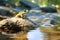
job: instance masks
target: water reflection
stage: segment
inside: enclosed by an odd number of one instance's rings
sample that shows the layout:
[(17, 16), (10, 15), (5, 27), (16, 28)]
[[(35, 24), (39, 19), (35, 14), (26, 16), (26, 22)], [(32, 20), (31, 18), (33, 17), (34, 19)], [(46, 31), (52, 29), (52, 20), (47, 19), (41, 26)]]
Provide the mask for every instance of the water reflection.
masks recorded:
[(27, 36), (28, 38), (28, 40), (43, 40), (44, 35), (43, 34), (40, 30), (41, 29), (37, 28), (34, 30), (29, 31)]

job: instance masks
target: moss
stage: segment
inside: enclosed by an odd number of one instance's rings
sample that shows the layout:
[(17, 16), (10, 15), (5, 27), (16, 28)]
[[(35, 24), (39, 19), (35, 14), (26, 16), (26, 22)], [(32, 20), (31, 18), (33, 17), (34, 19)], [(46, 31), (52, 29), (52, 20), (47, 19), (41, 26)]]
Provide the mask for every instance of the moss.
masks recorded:
[(59, 31), (60, 31), (60, 24), (55, 24), (54, 26), (54, 30)]

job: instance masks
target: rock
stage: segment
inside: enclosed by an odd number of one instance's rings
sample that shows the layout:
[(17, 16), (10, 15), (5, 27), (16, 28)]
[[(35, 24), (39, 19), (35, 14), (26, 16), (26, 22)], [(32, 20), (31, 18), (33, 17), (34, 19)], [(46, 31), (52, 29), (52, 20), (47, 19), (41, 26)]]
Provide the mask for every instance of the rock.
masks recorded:
[(29, 32), (27, 31), (31, 30), (35, 28), (33, 24), (27, 20), (25, 19), (13, 17), (14, 18), (10, 18), (0, 21), (0, 30), (4, 31), (2, 32), (10, 33), (14, 33), (23, 32), (21, 31), (25, 32)]
[(10, 17), (0, 15), (0, 21), (4, 19), (6, 19)]

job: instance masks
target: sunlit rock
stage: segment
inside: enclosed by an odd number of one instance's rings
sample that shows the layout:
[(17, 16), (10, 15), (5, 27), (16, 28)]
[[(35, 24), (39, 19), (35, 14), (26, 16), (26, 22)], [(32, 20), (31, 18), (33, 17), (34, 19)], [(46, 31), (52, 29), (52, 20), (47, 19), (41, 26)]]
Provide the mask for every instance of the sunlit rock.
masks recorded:
[(21, 18), (17, 18), (13, 17), (14, 18), (11, 18), (0, 21), (0, 30), (2, 30), (2, 32), (11, 33), (16, 33), (24, 31), (22, 32), (28, 32), (30, 30), (34, 29), (34, 25), (30, 22), (27, 20)]

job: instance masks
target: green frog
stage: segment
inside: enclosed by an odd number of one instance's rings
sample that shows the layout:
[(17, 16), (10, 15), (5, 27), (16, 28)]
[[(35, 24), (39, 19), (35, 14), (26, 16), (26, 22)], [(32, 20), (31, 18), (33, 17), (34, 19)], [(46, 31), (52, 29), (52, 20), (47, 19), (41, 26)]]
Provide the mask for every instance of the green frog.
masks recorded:
[(26, 18), (26, 14), (28, 13), (28, 10), (24, 10), (24, 11), (18, 13), (15, 17), (22, 18)]

